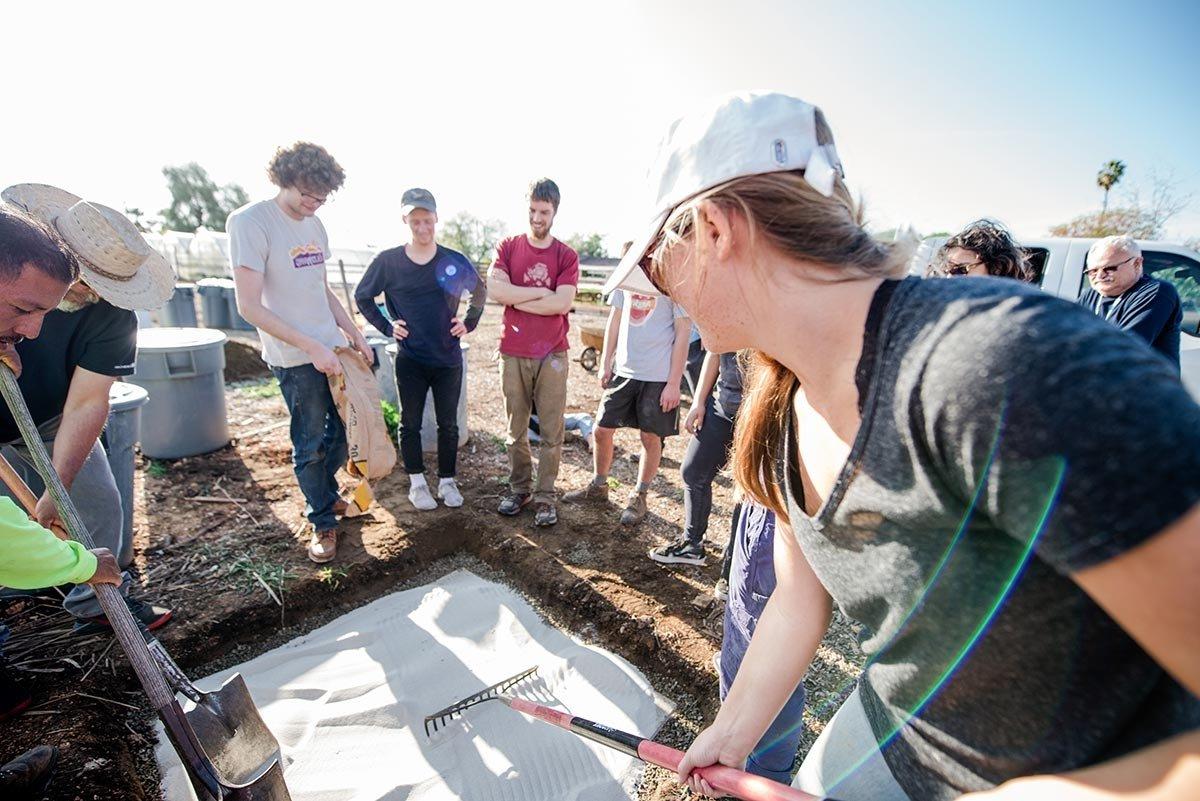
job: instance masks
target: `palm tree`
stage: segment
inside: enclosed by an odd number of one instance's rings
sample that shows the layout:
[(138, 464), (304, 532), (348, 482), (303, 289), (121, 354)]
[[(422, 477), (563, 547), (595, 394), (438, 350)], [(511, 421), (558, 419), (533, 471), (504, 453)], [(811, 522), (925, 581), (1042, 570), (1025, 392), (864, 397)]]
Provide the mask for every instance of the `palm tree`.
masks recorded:
[(1097, 176), (1097, 184), (1104, 192), (1101, 216), (1101, 220), (1106, 212), (1108, 199), (1110, 190), (1119, 182), (1123, 175), (1125, 170), (1125, 165), (1122, 161), (1116, 160), (1111, 160), (1102, 167)]

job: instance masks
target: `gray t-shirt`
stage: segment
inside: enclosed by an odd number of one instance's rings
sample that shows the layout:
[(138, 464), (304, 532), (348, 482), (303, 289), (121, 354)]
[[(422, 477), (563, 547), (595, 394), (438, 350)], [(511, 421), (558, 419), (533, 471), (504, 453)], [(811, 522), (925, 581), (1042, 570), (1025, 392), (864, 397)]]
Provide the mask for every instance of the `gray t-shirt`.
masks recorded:
[[(338, 328), (327, 298), (326, 261), (331, 255), (324, 225), (314, 216), (297, 221), (286, 215), (273, 199), (245, 205), (229, 216), (226, 228), (230, 238), (230, 268), (245, 267), (263, 273), (262, 304), (290, 326), (331, 348), (346, 344), (346, 339)], [(260, 330), (264, 360), (271, 366), (292, 367), (311, 363), (311, 358), (303, 351)]]
[(859, 641), (868, 661), (861, 683), (863, 703), (890, 769), (912, 799), (949, 799), (1029, 773), (1066, 771), (1106, 760), (1200, 725), (1200, 702), (1169, 676), (1068, 576), (1130, 550), (1178, 520), (1200, 499), (1200, 411), (1162, 357), (1079, 307), (1004, 279), (909, 280), (885, 283), (872, 307), (859, 372), (861, 425), (845, 468), (816, 517), (804, 516), (795, 464), (784, 470), (792, 527), (813, 569), (842, 610), (865, 625)]
[(668, 298), (660, 296), (647, 296), (616, 289), (610, 296), (608, 304), (621, 311), (620, 329), (614, 368), (615, 375), (650, 382), (665, 382), (669, 376), (672, 349), (675, 342), (674, 321), (687, 316), (683, 309)]

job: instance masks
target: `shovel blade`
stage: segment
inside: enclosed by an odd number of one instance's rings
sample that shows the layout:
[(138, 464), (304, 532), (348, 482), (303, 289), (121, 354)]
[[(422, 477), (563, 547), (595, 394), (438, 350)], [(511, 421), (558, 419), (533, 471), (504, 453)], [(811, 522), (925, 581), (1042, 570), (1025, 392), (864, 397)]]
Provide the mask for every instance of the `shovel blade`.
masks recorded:
[(215, 692), (201, 694), (201, 700), (185, 716), (205, 754), (211, 762), (222, 785), (238, 792), (251, 791), (250, 795), (230, 794), (230, 798), (278, 801), (290, 798), (283, 780), (279, 743), (263, 721), (240, 674), (234, 674)]

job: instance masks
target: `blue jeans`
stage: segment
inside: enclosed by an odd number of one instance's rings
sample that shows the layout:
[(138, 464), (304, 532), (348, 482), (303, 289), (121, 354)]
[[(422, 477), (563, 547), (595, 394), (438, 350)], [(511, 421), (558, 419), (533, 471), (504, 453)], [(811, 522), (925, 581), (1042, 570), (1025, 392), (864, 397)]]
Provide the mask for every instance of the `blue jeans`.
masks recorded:
[(334, 505), (340, 496), (336, 474), (346, 462), (348, 454), (345, 428), (337, 412), (326, 376), (310, 364), (287, 368), (272, 367), (272, 372), (278, 379), (284, 400), (291, 417), (290, 432), (293, 448), (293, 466), (300, 488), (307, 502), (306, 511), (308, 519), (317, 531), (336, 528)]
[[(720, 657), (720, 695), (724, 700), (740, 667), (757, 623), (776, 584), (773, 560), (775, 517), (771, 511), (750, 502), (743, 502), (731, 542), (732, 560), (724, 622), (724, 633)], [(805, 690), (801, 682), (748, 757), (746, 771), (786, 784), (789, 782), (802, 731)]]

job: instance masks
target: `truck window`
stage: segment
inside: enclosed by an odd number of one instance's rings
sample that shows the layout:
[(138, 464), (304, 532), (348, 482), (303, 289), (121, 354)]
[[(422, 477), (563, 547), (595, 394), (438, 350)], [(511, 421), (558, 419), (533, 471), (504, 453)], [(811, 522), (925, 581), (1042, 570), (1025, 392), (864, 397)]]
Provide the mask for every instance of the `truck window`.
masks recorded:
[(1025, 247), (1023, 250), (1028, 260), (1031, 271), (1030, 283), (1036, 286), (1040, 287), (1042, 283), (1049, 254), (1048, 249), (1036, 247)]
[(1154, 251), (1144, 251), (1144, 272), (1157, 278), (1171, 282), (1179, 294), (1184, 318), (1182, 328), (1183, 332), (1196, 337), (1197, 327), (1200, 322), (1200, 261), (1178, 254)]

